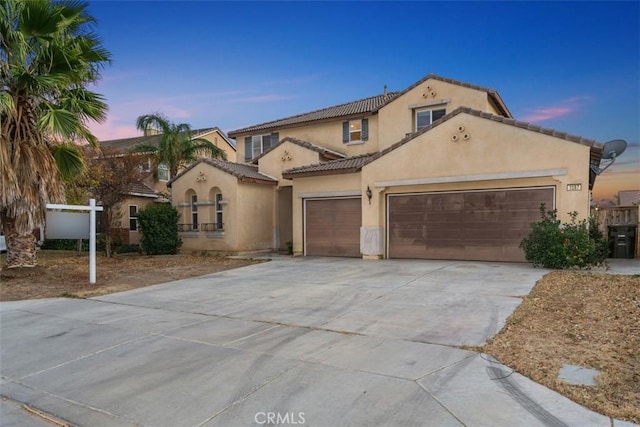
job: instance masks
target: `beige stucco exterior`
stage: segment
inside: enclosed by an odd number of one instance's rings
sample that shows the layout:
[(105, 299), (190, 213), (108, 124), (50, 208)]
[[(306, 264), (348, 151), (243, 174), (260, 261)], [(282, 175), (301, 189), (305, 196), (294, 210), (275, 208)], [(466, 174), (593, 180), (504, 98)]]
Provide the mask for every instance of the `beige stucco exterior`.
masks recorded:
[[(243, 182), (237, 177), (203, 162), (197, 164), (171, 183), (172, 203), (180, 212), (180, 224), (191, 224), (191, 195), (196, 193), (198, 202), (197, 212), (199, 225), (198, 230), (179, 232), (183, 242), (181, 250), (186, 251), (202, 250), (229, 253), (273, 248), (273, 231), (274, 185)], [(222, 194), (223, 231), (204, 230), (202, 224), (216, 224), (216, 216), (215, 195), (218, 193)]]
[[(589, 164), (594, 155), (591, 143), (577, 137), (565, 138), (565, 134), (545, 132), (515, 123), (496, 91), (431, 75), (407, 89), (391, 100), (383, 99), (362, 114), (349, 113), (351, 107), (357, 105), (363, 111), (362, 100), (346, 106), (329, 107), (326, 114), (315, 112), (296, 124), (283, 118), (281, 127), (261, 126), (246, 128), (263, 130), (231, 133), (237, 142), (237, 160), (244, 161), (245, 137), (277, 133), (281, 142), (257, 160), (259, 172), (278, 181), (276, 186), (246, 185), (237, 180), (228, 183), (236, 186), (237, 209), (225, 208), (226, 219), (233, 215), (238, 224), (253, 224), (230, 233), (230, 247), (262, 249), (268, 246), (283, 249), (285, 240), (291, 236), (294, 255), (305, 254), (305, 200), (325, 198), (361, 197), (362, 215), (360, 240), (361, 252), (366, 259), (386, 257), (387, 196), (393, 194), (541, 188), (553, 189), (554, 206), (561, 220), (569, 221), (569, 212), (577, 212), (580, 219), (589, 215)], [(368, 140), (360, 143), (343, 143), (343, 122), (364, 119), (368, 120)], [(420, 132), (416, 132), (416, 111), (445, 109), (446, 116)], [(326, 162), (332, 159), (339, 163), (340, 154), (346, 157), (345, 166), (333, 168)], [(216, 246), (210, 241), (202, 240), (201, 248)], [(337, 152), (326, 158), (322, 153), (323, 149)], [(381, 152), (377, 157), (364, 156)], [(371, 200), (365, 196), (371, 190)]]
[(217, 147), (221, 149), (226, 155), (226, 160), (232, 162), (236, 162), (237, 158), (236, 153), (236, 149), (230, 142), (226, 136), (222, 134), (220, 130), (216, 129), (208, 133), (198, 136), (211, 142)]
[[(578, 211), (580, 219), (589, 216), (589, 164), (590, 147), (577, 143), (478, 117), (465, 114), (460, 114), (363, 167), (361, 189), (364, 194), (368, 185), (372, 190), (371, 205), (364, 199), (362, 205), (362, 227), (381, 230), (379, 234), (384, 238), (387, 211), (386, 198), (388, 194), (525, 188), (536, 187), (552, 187), (555, 191), (555, 206), (547, 207), (557, 209), (561, 221), (570, 221), (569, 212)], [(580, 184), (581, 191), (568, 191), (568, 184)], [(383, 256), (384, 242), (377, 255)]]
[(385, 148), (402, 139), (409, 133), (415, 132), (415, 111), (425, 109), (437, 109), (444, 108), (448, 114), (459, 107), (463, 106), (495, 114), (499, 114), (490, 102), (487, 92), (432, 79), (427, 80), (403, 94), (392, 102), (382, 107), (379, 112), (379, 120), (381, 124), (379, 132), (380, 150)]
[(130, 230), (130, 221), (129, 210), (130, 206), (136, 206), (138, 211), (154, 203), (155, 197), (129, 196), (113, 208), (112, 212), (111, 225), (112, 232), (115, 238), (116, 232), (119, 239), (128, 244), (140, 244), (141, 234), (138, 230)]

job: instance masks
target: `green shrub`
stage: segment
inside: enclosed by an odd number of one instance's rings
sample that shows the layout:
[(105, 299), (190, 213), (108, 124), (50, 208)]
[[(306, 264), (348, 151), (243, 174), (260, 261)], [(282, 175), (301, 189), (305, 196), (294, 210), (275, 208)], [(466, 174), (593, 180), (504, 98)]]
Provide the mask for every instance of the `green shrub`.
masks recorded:
[(173, 206), (166, 204), (151, 204), (138, 212), (138, 218), (140, 225), (140, 230), (142, 234), (141, 241), (142, 250), (147, 254), (151, 255), (164, 254), (176, 254), (182, 242), (178, 234), (178, 225), (179, 213)]
[[(41, 245), (41, 249), (46, 250), (62, 250), (73, 251), (77, 250), (77, 239), (45, 239)], [(89, 240), (84, 239), (86, 240), (82, 240), (82, 251), (88, 251), (89, 247)]]
[(557, 218), (557, 210), (548, 211), (543, 203), (540, 208), (541, 216), (541, 221), (532, 224), (532, 230), (528, 236), (522, 240), (520, 247), (524, 250), (526, 259), (536, 267), (540, 266), (553, 269), (561, 269), (573, 267), (584, 268), (594, 266), (605, 261), (607, 254), (607, 243), (602, 234), (598, 229), (594, 217), (586, 220), (577, 221), (577, 212), (570, 212), (571, 221), (563, 224)]

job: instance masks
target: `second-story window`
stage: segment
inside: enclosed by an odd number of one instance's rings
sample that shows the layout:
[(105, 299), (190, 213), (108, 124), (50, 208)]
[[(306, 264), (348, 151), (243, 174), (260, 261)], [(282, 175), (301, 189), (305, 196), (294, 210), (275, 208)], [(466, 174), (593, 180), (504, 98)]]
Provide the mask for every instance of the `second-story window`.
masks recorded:
[(257, 157), (279, 142), (279, 134), (277, 132), (269, 134), (256, 135), (245, 137), (245, 162), (248, 162)]
[(343, 122), (343, 143), (347, 144), (352, 143), (361, 143), (368, 140), (368, 119), (357, 119)]
[(420, 110), (415, 110), (415, 130), (416, 132), (430, 125), (435, 121), (443, 117), (446, 113), (446, 109), (422, 109)]
[(170, 177), (170, 173), (169, 168), (166, 164), (162, 163), (160, 163), (157, 168), (158, 178), (159, 181), (169, 181)]

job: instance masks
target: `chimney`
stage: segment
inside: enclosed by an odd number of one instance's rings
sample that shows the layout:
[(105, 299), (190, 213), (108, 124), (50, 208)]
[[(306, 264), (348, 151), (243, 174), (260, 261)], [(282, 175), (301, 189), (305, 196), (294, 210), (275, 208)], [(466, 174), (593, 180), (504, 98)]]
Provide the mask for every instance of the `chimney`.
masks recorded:
[(387, 86), (385, 83), (384, 88), (384, 90), (383, 95), (387, 95), (388, 91), (387, 90)]
[(159, 133), (157, 129), (153, 128), (148, 128), (144, 129), (144, 136), (149, 136), (156, 135)]

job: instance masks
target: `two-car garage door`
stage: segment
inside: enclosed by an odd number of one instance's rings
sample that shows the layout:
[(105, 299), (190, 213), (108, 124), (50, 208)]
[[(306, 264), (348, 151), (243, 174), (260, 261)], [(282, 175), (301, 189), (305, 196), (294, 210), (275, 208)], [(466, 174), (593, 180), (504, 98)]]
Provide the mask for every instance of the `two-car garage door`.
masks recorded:
[[(530, 223), (540, 220), (540, 206), (543, 202), (549, 210), (554, 208), (554, 189), (549, 187), (534, 188), (428, 193), (396, 194), (388, 196), (387, 253), (388, 258), (445, 259), (495, 261), (524, 261), (524, 255), (518, 244), (530, 232)], [(360, 229), (362, 218), (361, 198), (306, 199), (304, 205), (305, 255), (355, 257), (360, 257)]]
[(540, 220), (540, 203), (545, 203), (547, 208), (554, 209), (554, 188), (520, 189), (462, 192), (389, 195), (388, 200), (388, 257), (393, 258), (451, 259), (468, 260), (505, 261), (524, 261), (524, 255), (519, 246), (521, 240), (530, 232), (530, 223)]

